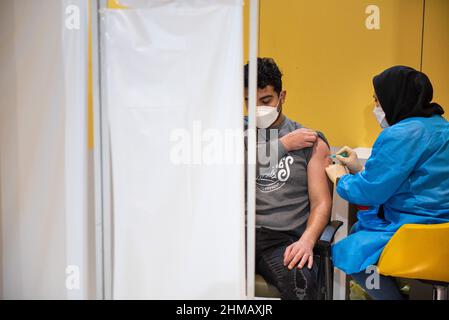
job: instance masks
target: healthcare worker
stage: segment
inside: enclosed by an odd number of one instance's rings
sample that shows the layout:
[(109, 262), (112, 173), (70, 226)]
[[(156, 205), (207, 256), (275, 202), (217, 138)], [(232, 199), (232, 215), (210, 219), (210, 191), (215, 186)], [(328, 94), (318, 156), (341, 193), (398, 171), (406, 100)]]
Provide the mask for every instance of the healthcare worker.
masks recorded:
[(374, 77), (375, 103), (374, 115), (383, 129), (374, 144), (371, 155), (363, 169), (354, 151), (346, 146), (337, 153), (337, 158), (343, 165), (332, 165), (326, 169), (329, 177), (335, 183), (338, 194), (350, 203), (369, 207), (369, 210), (358, 211), (358, 221), (353, 227), (349, 236), (334, 245), (332, 251), (334, 265), (348, 274), (375, 299), (403, 299), (394, 278), (380, 275), (378, 288), (367, 285), (373, 273), (370, 266), (376, 265), (383, 249), (395, 232), (404, 224), (436, 224), (449, 222), (449, 123), (441, 116), (444, 112), (441, 106), (431, 102), (433, 98), (433, 89), (430, 81), (425, 74), (406, 66), (395, 66)]

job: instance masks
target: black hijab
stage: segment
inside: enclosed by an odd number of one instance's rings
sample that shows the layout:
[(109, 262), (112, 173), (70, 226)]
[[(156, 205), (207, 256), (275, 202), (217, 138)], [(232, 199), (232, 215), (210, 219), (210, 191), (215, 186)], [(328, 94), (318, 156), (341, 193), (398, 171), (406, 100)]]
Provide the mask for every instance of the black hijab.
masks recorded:
[(409, 67), (403, 66), (394, 66), (384, 71), (373, 78), (373, 85), (380, 104), (386, 115), (386, 119), (389, 125), (393, 125), (407, 118), (414, 117), (429, 117), (435, 115), (441, 115), (445, 112), (440, 105), (431, 102), (433, 98), (433, 87), (428, 77), (423, 73)]
[[(433, 98), (433, 87), (428, 77), (423, 73), (409, 67), (403, 66), (394, 66), (384, 71), (373, 78), (373, 84), (379, 102), (386, 115), (386, 119), (389, 125), (393, 125), (407, 118), (414, 117), (429, 117), (435, 115), (441, 115), (445, 112), (440, 105), (431, 102)], [(384, 210), (383, 205), (380, 205), (377, 215), (384, 220)]]

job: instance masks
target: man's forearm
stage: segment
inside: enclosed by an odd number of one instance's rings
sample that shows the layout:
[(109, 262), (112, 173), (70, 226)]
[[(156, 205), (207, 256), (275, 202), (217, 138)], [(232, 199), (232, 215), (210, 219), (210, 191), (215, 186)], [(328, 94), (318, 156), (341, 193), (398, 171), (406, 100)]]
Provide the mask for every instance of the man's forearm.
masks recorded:
[(330, 216), (330, 206), (326, 203), (322, 203), (321, 205), (316, 207), (311, 210), (306, 229), (301, 237), (312, 242), (315, 244), (320, 237), (323, 231), (329, 222)]
[(286, 152), (287, 152), (291, 151), (291, 147), (288, 139), (288, 136), (286, 135), (280, 138), (279, 139), (279, 144), (282, 145), (282, 146)]
[[(280, 159), (286, 155), (287, 151), (278, 138), (277, 140), (273, 140), (261, 143), (257, 143), (257, 158), (256, 169), (258, 174), (261, 173), (260, 169), (265, 169), (269, 170), (273, 166), (279, 163)], [(269, 149), (269, 155), (268, 159), (266, 155)]]

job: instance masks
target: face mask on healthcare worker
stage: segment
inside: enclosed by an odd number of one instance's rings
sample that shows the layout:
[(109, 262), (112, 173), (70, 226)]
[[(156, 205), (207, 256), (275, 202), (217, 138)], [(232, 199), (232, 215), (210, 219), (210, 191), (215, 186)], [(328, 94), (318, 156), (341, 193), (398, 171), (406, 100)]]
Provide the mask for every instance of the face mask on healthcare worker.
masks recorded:
[(276, 121), (278, 117), (280, 112), (280, 108), (279, 104), (280, 104), (281, 99), (280, 96), (277, 104), (276, 107), (268, 106), (256, 106), (256, 125), (258, 128), (265, 129), (269, 127)]
[(374, 108), (373, 112), (376, 118), (380, 125), (382, 129), (389, 127), (389, 125), (386, 119), (386, 117), (385, 113), (381, 107), (381, 106), (376, 105)]

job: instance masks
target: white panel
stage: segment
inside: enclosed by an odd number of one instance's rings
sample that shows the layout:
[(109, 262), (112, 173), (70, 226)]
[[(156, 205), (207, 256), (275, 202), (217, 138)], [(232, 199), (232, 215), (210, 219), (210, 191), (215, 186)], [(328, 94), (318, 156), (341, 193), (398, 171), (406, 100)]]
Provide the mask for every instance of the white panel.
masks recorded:
[[(88, 199), (87, 152), (88, 148), (87, 127), (87, 87), (88, 11), (88, 2), (83, 0), (64, 0), (62, 6), (63, 14), (63, 25), (61, 29), (63, 38), (62, 49), (64, 80), (64, 89), (63, 93), (65, 114), (65, 160), (65, 226), (66, 250), (66, 275), (68, 279), (67, 293), (68, 299), (84, 299), (88, 298), (89, 281), (95, 282), (89, 269), (89, 263), (94, 264), (93, 258), (89, 262), (89, 247), (93, 252), (94, 242), (94, 237), (88, 233)], [(69, 277), (75, 277), (72, 283)], [(49, 95), (52, 90), (48, 90)]]
[[(137, 9), (103, 11), (102, 31), (104, 46), (102, 64), (104, 87), (103, 105), (109, 113), (112, 155), (114, 219), (114, 298), (207, 298), (241, 298), (244, 294), (244, 236), (243, 141), (240, 136), (234, 136), (231, 142), (236, 144), (233, 163), (205, 164), (200, 151), (211, 151), (210, 147), (224, 136), (227, 130), (242, 131), (243, 80), (242, 67), (242, 3), (238, 1), (169, 1), (156, 6)], [(188, 134), (182, 146), (191, 146), (191, 163), (176, 164), (170, 156), (177, 142), (169, 140), (178, 128)], [(222, 153), (220, 161), (230, 155)]]
[[(0, 75), (0, 187), (1, 209), (0, 213), (2, 266), (1, 270), (3, 299), (49, 299), (88, 298), (87, 282), (93, 280), (88, 274), (87, 189), (86, 87), (86, 2), (82, 0), (71, 1), (49, 0), (34, 1), (20, 0), (4, 0), (1, 6), (0, 61), (2, 68)], [(80, 21), (79, 28), (67, 29), (65, 23), (65, 9), (68, 4), (76, 4)], [(75, 266), (76, 271), (73, 291), (66, 288), (66, 268), (69, 264)]]

